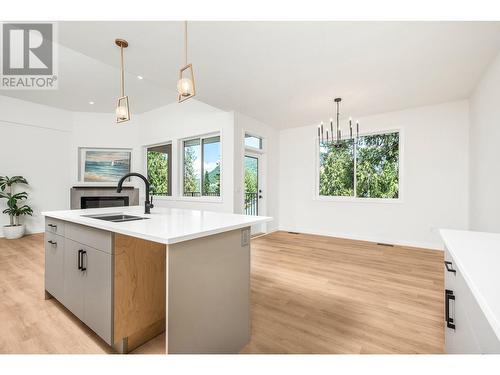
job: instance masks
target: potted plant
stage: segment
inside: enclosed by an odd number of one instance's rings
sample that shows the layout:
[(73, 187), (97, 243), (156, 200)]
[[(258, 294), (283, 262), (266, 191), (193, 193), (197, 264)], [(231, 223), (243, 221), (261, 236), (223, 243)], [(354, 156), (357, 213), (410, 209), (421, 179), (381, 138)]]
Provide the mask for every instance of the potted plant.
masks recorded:
[(27, 205), (21, 203), (28, 198), (28, 194), (25, 192), (14, 193), (13, 185), (18, 184), (28, 184), (27, 180), (21, 176), (15, 176), (11, 177), (5, 176), (0, 176), (0, 198), (4, 198), (7, 199), (7, 208), (2, 212), (9, 215), (10, 220), (10, 224), (3, 227), (4, 236), (8, 239), (16, 239), (22, 237), (25, 232), (25, 225), (19, 223), (19, 217), (22, 215), (28, 215), (32, 216), (33, 212), (31, 208)]

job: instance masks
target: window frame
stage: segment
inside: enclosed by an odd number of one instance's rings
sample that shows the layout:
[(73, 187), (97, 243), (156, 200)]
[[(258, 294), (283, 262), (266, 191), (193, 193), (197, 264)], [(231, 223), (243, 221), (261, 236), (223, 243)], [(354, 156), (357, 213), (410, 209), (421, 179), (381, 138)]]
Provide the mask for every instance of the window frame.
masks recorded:
[(168, 161), (168, 172), (167, 191), (167, 195), (157, 195), (153, 194), (155, 199), (170, 198), (173, 196), (173, 146), (171, 141), (167, 142), (164, 142), (156, 144), (144, 146), (145, 152), (145, 164), (146, 176), (148, 176), (148, 153), (149, 149), (162, 146), (170, 146), (170, 151)]
[[(222, 131), (213, 132), (179, 139), (178, 147), (179, 163), (178, 173), (179, 179), (179, 192), (176, 200), (189, 201), (219, 203), (223, 203), (223, 173), (224, 175), (223, 166), (223, 135)], [(201, 195), (197, 197), (195, 196), (184, 196), (184, 142), (199, 139), (200, 141), (200, 156), (201, 160), (200, 192), (202, 195), (203, 179), (203, 139), (218, 137), (220, 138), (220, 196), (205, 196)]]
[(142, 146), (143, 152), (143, 166), (145, 173), (146, 178), (148, 174), (148, 165), (147, 161), (148, 153), (148, 149), (155, 147), (162, 146), (170, 145), (171, 151), (168, 164), (169, 170), (170, 180), (168, 186), (169, 191), (169, 195), (153, 195), (155, 200), (175, 200), (174, 191), (174, 146), (172, 141), (161, 142), (152, 144), (144, 145)]
[[(263, 137), (254, 133), (248, 131), (244, 131), (243, 134), (243, 149), (248, 151), (257, 153), (261, 154), (264, 153), (265, 143), (265, 137)], [(248, 146), (245, 142), (245, 138), (247, 138), (247, 136), (260, 139), (261, 148), (257, 148), (250, 146)]]
[[(327, 196), (319, 194), (320, 184), (320, 148), (318, 138), (314, 138), (315, 161), (314, 176), (315, 186), (313, 200), (324, 201), (354, 203), (375, 203), (398, 204), (403, 203), (403, 184), (404, 148), (404, 129), (400, 128), (391, 128), (369, 132), (359, 133), (360, 137), (366, 136), (387, 134), (390, 133), (399, 133), (399, 158), (398, 181), (398, 198), (366, 198), (354, 196)], [(356, 164), (357, 157), (355, 152), (354, 161), (354, 191), (356, 192), (357, 175), (356, 172)]]

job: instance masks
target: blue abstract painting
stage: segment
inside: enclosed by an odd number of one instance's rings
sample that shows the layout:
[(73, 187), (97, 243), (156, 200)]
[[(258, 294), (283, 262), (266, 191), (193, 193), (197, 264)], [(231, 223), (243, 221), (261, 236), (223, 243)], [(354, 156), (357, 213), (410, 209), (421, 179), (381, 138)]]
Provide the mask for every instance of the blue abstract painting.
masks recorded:
[(85, 150), (84, 169), (84, 182), (117, 182), (121, 177), (130, 172), (131, 156), (131, 152), (123, 150)]

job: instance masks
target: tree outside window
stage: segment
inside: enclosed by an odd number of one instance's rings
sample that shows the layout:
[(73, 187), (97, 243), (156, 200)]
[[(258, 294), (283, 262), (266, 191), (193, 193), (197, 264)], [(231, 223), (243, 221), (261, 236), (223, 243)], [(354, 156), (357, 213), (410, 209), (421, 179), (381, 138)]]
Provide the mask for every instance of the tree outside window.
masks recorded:
[(320, 144), (319, 196), (348, 196), (362, 198), (374, 198), (397, 199), (399, 195), (399, 132), (369, 135), (359, 137), (358, 141), (348, 140), (343, 141), (336, 145), (332, 144)]
[(183, 196), (220, 196), (220, 186), (221, 160), (220, 149), (221, 145), (219, 136), (214, 137), (198, 138), (184, 141), (184, 155), (183, 168), (184, 172), (183, 191)]
[(166, 196), (171, 195), (171, 147), (170, 143), (165, 145), (160, 145), (147, 148), (147, 176), (149, 181), (150, 181), (152, 193), (159, 196)]

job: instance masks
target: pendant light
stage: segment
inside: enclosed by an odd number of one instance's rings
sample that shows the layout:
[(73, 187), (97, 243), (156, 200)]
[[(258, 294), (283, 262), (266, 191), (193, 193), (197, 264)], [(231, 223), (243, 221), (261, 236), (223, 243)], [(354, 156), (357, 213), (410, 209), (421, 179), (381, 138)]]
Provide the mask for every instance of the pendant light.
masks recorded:
[(193, 71), (192, 64), (188, 64), (188, 58), (187, 54), (188, 48), (187, 23), (185, 20), (184, 25), (184, 66), (180, 68), (179, 75), (179, 79), (177, 84), (178, 98), (179, 103), (184, 101), (190, 98), (195, 96), (195, 84)]
[(125, 122), (130, 120), (130, 116), (129, 103), (128, 96), (125, 96), (124, 91), (124, 66), (123, 49), (128, 47), (128, 42), (123, 39), (116, 39), (115, 44), (120, 47), (121, 65), (121, 93), (119, 98), (118, 98), (116, 110), (116, 122), (119, 123)]
[[(326, 141), (325, 143), (324, 130), (324, 124), (322, 121), (317, 130), (318, 140), (319, 144), (332, 145), (337, 147), (341, 147), (342, 136), (340, 120), (340, 106), (341, 98), (335, 98), (334, 101), (336, 105), (336, 128), (334, 131), (333, 124), (333, 118), (330, 118), (330, 132), (326, 128)], [(355, 138), (353, 135), (352, 120), (353, 119), (349, 118), (349, 137), (345, 139), (348, 139), (358, 141), (359, 135), (359, 121), (356, 121), (356, 131)]]

